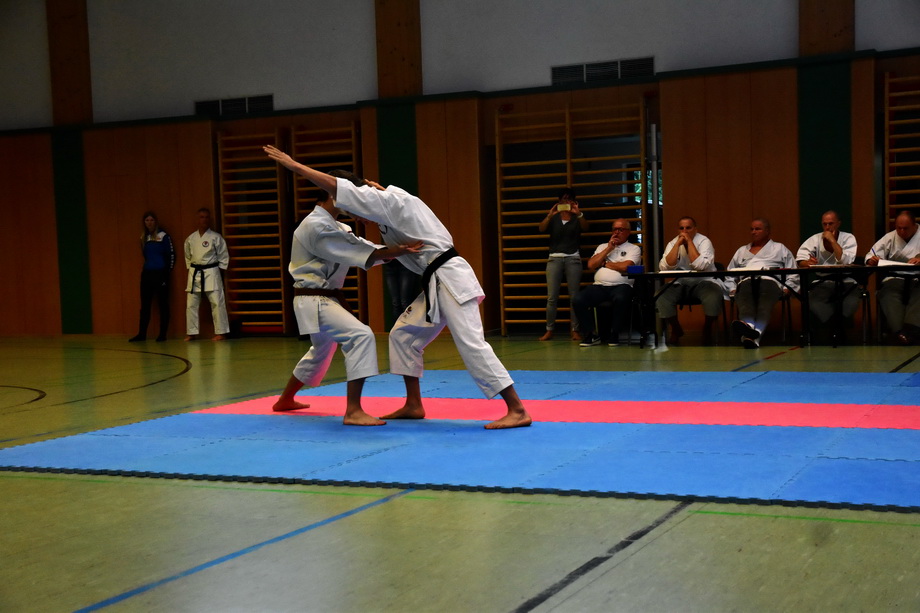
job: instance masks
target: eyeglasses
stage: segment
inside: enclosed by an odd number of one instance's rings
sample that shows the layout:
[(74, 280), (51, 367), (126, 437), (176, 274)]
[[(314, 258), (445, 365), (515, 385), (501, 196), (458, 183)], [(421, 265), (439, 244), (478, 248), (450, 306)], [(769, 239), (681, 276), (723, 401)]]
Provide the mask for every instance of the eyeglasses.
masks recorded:
[(612, 230), (612, 232), (628, 232), (631, 230), (628, 228), (620, 228), (614, 227)]
[(689, 226), (679, 226), (679, 230), (690, 230), (694, 228), (695, 227)]

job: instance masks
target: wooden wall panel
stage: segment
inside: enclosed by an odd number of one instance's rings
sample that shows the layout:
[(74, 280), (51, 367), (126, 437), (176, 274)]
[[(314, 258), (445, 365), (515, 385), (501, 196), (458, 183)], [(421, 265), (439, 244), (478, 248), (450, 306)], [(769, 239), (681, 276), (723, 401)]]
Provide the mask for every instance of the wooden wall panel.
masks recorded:
[(881, 235), (877, 233), (877, 213), (875, 157), (875, 99), (873, 85), (875, 81), (875, 62), (870, 59), (855, 60), (852, 66), (851, 140), (852, 168), (852, 218), (846, 229), (856, 236), (859, 256), (863, 256)]
[(855, 0), (799, 0), (799, 52), (801, 56), (852, 52), (855, 48)]
[(58, 335), (62, 332), (57, 240), (51, 139), (48, 134), (0, 137), (0, 206), (3, 221), (0, 225), (0, 242), (3, 246), (4, 260), (4, 297), (0, 302), (0, 335)]
[(387, 98), (422, 95), (422, 76), (420, 5), (419, 0), (375, 0), (378, 94), (379, 98)]
[(705, 83), (702, 77), (663, 81), (660, 88), (661, 136), (662, 143), (661, 152), (663, 216), (663, 223), (665, 242), (675, 235), (680, 215), (692, 215), (696, 220), (702, 233), (712, 238), (717, 217), (710, 210), (710, 202), (707, 195), (706, 155), (707, 147), (706, 118), (701, 111), (705, 106)]
[(798, 247), (798, 174), (795, 72), (789, 68), (780, 70), (667, 80), (661, 83), (660, 92), (664, 215), (663, 222), (665, 242), (674, 237), (679, 217), (688, 213), (696, 218), (701, 231), (714, 242), (717, 260), (727, 264), (735, 250), (749, 240), (749, 223), (755, 216), (771, 219), (775, 238), (794, 250)]
[[(171, 281), (171, 314), (170, 337), (185, 336), (185, 290), (186, 274), (182, 252), (184, 240), (195, 228), (196, 210), (204, 206), (216, 211), (210, 123), (193, 123), (117, 128), (86, 132), (85, 138), (88, 222), (94, 333), (130, 335), (136, 334), (140, 307), (139, 282), (143, 259), (139, 244), (144, 211), (153, 210), (172, 239), (177, 252), (177, 262)], [(155, 306), (148, 334), (155, 336), (159, 319)], [(211, 329), (210, 318), (205, 316), (202, 320), (202, 335), (208, 335)]]
[[(479, 101), (474, 99), (423, 102), (416, 107), (418, 157), (419, 196), (432, 208), (453, 236), (456, 248), (470, 264), (479, 280), (483, 282), (483, 267), (485, 242), (493, 238), (483, 236), (481, 184), (481, 156), (479, 136)], [(496, 328), (498, 300), (483, 305), (487, 329)], [(488, 295), (498, 296), (497, 288), (484, 287)]]
[(86, 0), (45, 0), (49, 50), (49, 64), (51, 76), (53, 119), (55, 125), (89, 124), (93, 121), (92, 90), (90, 67), (89, 39), (86, 6)]
[[(379, 176), (379, 167), (376, 108), (371, 107), (363, 107), (359, 112), (360, 132), (361, 167), (363, 176), (375, 181)], [(367, 272), (368, 306), (369, 320), (368, 324), (377, 334), (386, 332), (384, 297), (385, 297), (383, 271), (379, 265)], [(382, 245), (381, 237), (378, 229), (372, 225), (367, 231), (367, 238)]]
[[(783, 243), (795, 253), (800, 243), (799, 226), (799, 173), (797, 107), (797, 77), (794, 69), (782, 69), (750, 73), (752, 185), (752, 217), (764, 216), (771, 220), (774, 239)], [(820, 231), (820, 220), (816, 220), (816, 231)]]
[[(742, 244), (739, 234), (747, 227), (752, 215), (751, 170), (751, 108), (749, 76), (744, 73), (706, 77), (706, 104), (704, 112), (706, 127), (706, 158), (707, 196), (711, 213), (725, 226), (729, 236), (736, 237), (727, 244), (736, 246)], [(716, 245), (722, 247), (721, 252), (725, 252), (726, 241), (720, 241)]]

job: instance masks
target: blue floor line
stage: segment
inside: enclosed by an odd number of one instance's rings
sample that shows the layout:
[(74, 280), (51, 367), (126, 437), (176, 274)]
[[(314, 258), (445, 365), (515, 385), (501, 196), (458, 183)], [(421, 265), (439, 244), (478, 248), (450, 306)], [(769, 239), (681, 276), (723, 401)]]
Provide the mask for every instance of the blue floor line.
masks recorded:
[(75, 613), (86, 613), (99, 610), (118, 603), (166, 584), (216, 566), (271, 545), (327, 525), (388, 502), (412, 492), (413, 490), (407, 489), (353, 509), (287, 533), (223, 556), (168, 577), (125, 592), (76, 611)]

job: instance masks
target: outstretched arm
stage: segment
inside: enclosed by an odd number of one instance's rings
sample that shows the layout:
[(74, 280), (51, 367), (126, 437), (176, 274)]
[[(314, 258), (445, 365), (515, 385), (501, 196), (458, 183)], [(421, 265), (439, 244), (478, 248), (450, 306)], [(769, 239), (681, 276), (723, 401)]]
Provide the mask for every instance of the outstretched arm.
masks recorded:
[(379, 262), (385, 262), (408, 253), (418, 253), (424, 245), (423, 241), (418, 241), (410, 245), (399, 245), (392, 247), (376, 249), (368, 258), (366, 268), (369, 268)]
[(336, 197), (337, 187), (336, 179), (327, 174), (296, 162), (287, 154), (270, 145), (267, 145), (262, 148), (269, 157), (291, 171), (304, 177), (318, 187), (326, 191), (334, 198)]

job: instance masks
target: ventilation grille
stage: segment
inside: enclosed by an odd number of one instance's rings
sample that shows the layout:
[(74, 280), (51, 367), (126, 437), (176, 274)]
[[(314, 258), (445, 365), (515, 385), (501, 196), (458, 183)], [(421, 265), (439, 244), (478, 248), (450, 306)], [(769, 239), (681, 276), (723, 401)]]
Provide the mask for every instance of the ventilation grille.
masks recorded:
[(654, 57), (640, 58), (561, 66), (551, 67), (552, 85), (558, 85), (580, 83), (610, 82), (619, 80), (654, 76)]
[(273, 111), (273, 94), (240, 98), (232, 98), (220, 100), (195, 101), (195, 115), (218, 117), (237, 117)]

